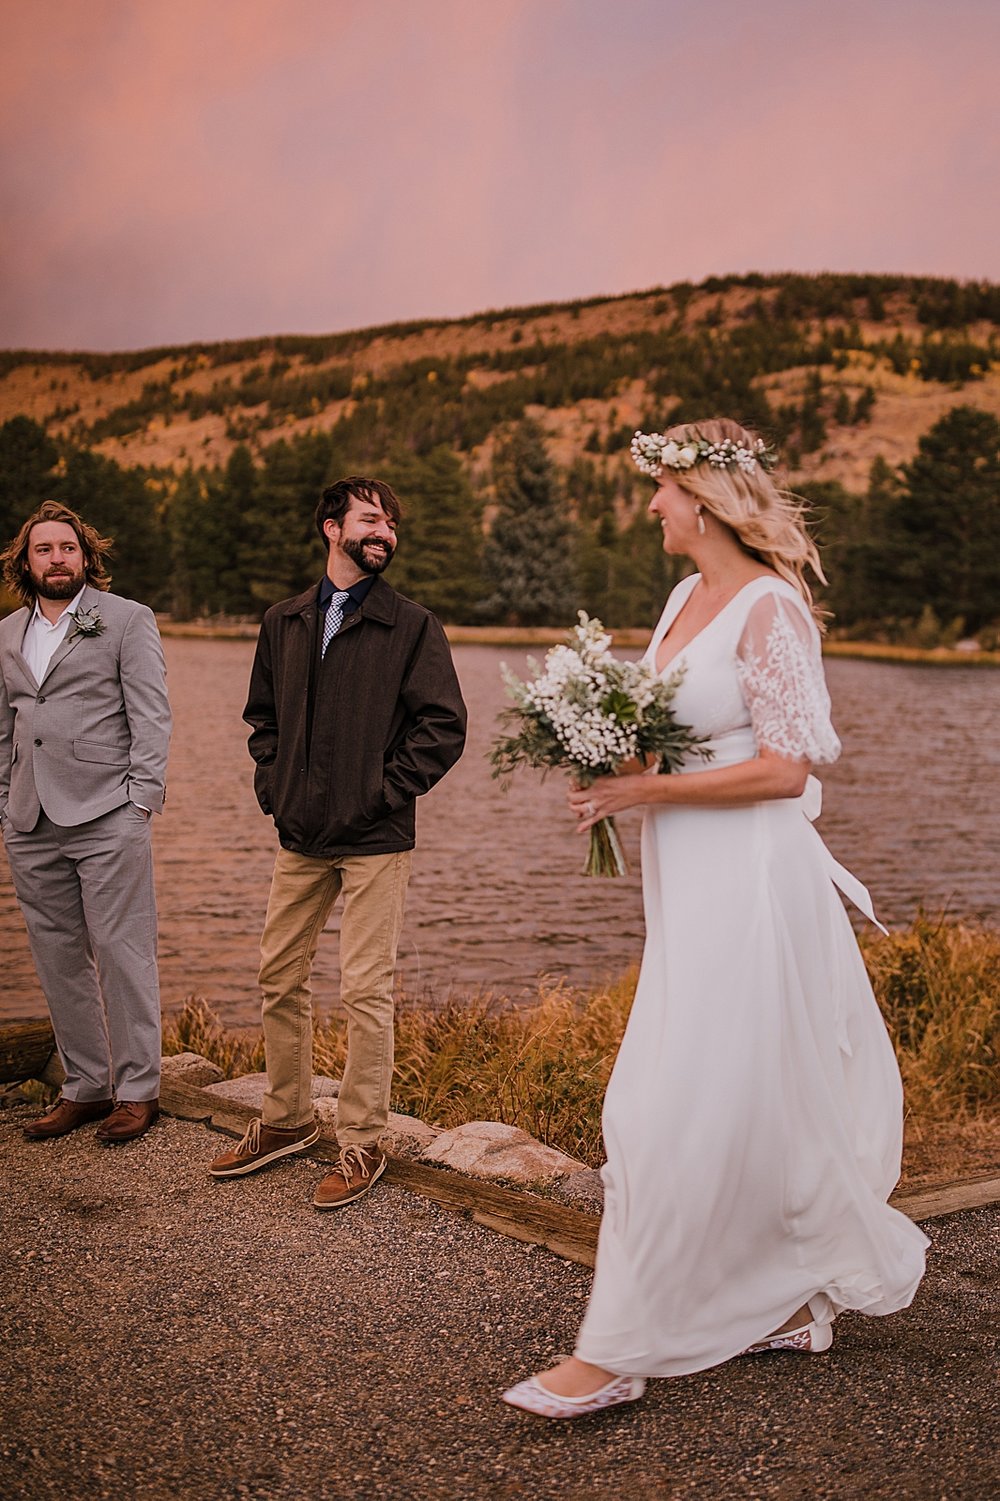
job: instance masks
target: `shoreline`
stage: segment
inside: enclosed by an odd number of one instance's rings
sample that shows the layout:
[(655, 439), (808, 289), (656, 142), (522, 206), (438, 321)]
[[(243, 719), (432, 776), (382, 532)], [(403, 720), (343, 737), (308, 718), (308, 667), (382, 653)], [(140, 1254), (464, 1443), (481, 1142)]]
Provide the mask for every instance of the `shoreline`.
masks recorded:
[[(824, 640), (823, 645), (824, 656), (910, 665), (1000, 667), (1000, 651), (961, 650), (947, 647), (923, 648), (868, 641)], [(452, 645), (479, 645), (517, 648), (548, 647), (563, 643), (570, 628), (445, 625), (446, 636)], [(184, 622), (158, 616), (160, 636), (179, 639), (217, 639), (256, 640), (260, 626), (253, 622)], [(653, 634), (644, 628), (609, 629), (615, 647), (627, 649), (645, 649)]]

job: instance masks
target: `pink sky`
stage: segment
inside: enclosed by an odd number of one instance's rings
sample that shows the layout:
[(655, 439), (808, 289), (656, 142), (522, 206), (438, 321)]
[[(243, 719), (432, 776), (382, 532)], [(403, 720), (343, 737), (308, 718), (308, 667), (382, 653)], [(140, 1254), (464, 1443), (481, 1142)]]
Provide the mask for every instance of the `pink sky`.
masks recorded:
[(5, 82), (0, 107), (0, 347), (113, 349), (281, 332), (315, 332), (634, 289), (730, 271), (840, 269), (1000, 279), (1000, 194), (997, 190), (1000, 5), (996, 0), (594, 0), (0, 0)]

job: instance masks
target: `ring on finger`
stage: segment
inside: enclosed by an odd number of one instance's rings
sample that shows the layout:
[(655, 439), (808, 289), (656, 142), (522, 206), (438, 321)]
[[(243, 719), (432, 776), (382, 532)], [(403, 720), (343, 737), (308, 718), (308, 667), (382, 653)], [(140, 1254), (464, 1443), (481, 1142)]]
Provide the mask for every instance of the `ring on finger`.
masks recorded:
[(596, 808), (594, 802), (589, 799), (584, 805), (584, 812), (587, 817), (594, 817), (596, 813)]

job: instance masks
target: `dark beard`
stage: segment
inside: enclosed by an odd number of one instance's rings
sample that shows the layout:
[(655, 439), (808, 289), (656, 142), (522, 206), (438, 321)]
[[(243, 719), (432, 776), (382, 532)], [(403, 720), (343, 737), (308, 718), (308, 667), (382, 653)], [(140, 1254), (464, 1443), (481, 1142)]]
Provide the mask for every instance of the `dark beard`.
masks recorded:
[(367, 555), (364, 548), (372, 546), (372, 539), (352, 539), (342, 543), (342, 550), (366, 575), (377, 575), (384, 571), (393, 558), (394, 550), (387, 542), (385, 546), (385, 553), (377, 552)]
[(50, 578), (37, 579), (33, 577), (32, 581), (36, 594), (41, 597), (52, 600), (63, 600), (73, 598), (84, 585), (84, 577), (82, 573), (72, 574)]

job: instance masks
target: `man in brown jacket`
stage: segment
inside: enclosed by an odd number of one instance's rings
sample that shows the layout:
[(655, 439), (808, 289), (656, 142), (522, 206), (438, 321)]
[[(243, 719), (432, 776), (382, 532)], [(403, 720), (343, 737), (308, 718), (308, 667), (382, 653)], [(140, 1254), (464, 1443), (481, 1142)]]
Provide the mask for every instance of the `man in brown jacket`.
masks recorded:
[(313, 1204), (320, 1209), (338, 1208), (366, 1194), (386, 1168), (378, 1142), (387, 1121), (393, 1061), (393, 977), (415, 834), (415, 799), (433, 786), (460, 757), (465, 743), (466, 713), (445, 633), (431, 612), (398, 594), (380, 577), (394, 554), (401, 505), (389, 485), (378, 481), (352, 476), (324, 490), (315, 519), (328, 550), (327, 570), (319, 585), (268, 610), (262, 622), (244, 717), (253, 728), (248, 743), (256, 765), (255, 788), (261, 809), (275, 820), (279, 843), (261, 946), (260, 975), (268, 1084), (261, 1112), (238, 1145), (215, 1159), (209, 1170), (217, 1178), (241, 1177), (283, 1157), (303, 1151), (319, 1137), (311, 1103), (312, 1037), (310, 972), (320, 935), (335, 900), (344, 895), (340, 938), (341, 998), (348, 1015), (348, 1053), (337, 1105), (338, 1166), (318, 1184)]

